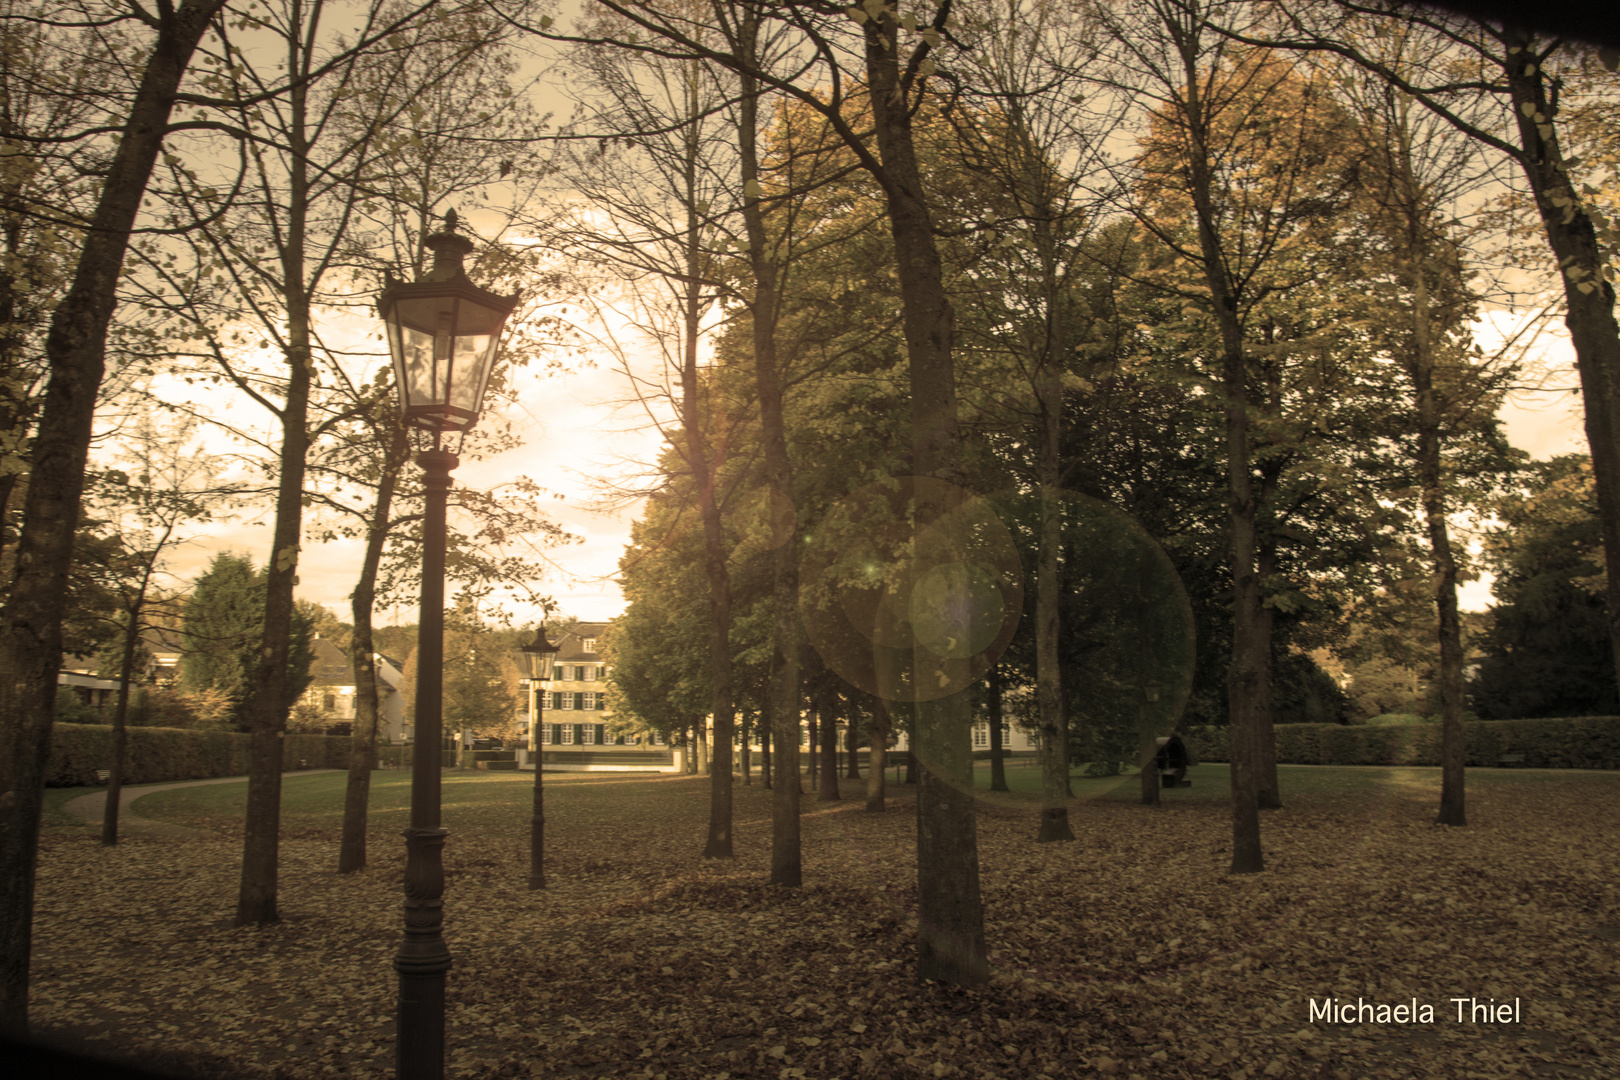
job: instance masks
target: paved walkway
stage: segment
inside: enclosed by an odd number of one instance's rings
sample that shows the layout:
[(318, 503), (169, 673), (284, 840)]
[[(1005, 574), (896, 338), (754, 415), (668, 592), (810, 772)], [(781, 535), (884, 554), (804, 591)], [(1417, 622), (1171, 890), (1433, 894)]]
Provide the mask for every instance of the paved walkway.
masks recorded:
[[(127, 830), (143, 835), (181, 838), (204, 835), (201, 831), (178, 825), (143, 818), (133, 813), (132, 806), (136, 800), (152, 793), (173, 789), (248, 781), (246, 775), (190, 781), (121, 786), (118, 821), (120, 836)], [(100, 827), (105, 813), (107, 791), (102, 789), (69, 800), (62, 804), (63, 812), (89, 825)], [(337, 769), (304, 769), (283, 773), (283, 778), (320, 773), (343, 772)]]

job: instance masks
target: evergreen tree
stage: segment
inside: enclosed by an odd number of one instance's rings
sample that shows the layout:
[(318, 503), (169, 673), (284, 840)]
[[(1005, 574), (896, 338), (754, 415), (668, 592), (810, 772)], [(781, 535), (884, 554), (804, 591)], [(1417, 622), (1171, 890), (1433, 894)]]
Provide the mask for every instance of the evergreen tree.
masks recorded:
[[(187, 691), (200, 692), (212, 689), (228, 696), (238, 725), (245, 725), (263, 611), (266, 577), (264, 570), (255, 571), (250, 557), (227, 552), (217, 555), (206, 572), (197, 579), (185, 609), (184, 629), (185, 651), (181, 665), (181, 685)], [(294, 614), (289, 654), (287, 694), (282, 707), (289, 710), (308, 685), (315, 623), (306, 609)]]
[(1590, 458), (1585, 455), (1564, 455), (1528, 466), (1526, 489), (1505, 499), (1497, 513), (1506, 527), (1489, 535), (1486, 554), (1497, 577), (1492, 590), (1497, 602), (1485, 640), (1485, 656), (1471, 687), (1475, 711), (1485, 719), (1611, 714), (1620, 711), (1606, 616), (1602, 528)]
[(254, 587), (256, 576), (250, 557), (223, 552), (215, 556), (207, 571), (196, 580), (186, 610), (183, 628), (185, 648), (180, 667), (180, 683), (188, 691), (216, 689), (228, 695), (236, 708), (247, 698), (251, 665), (249, 657), (259, 624), (260, 608)]

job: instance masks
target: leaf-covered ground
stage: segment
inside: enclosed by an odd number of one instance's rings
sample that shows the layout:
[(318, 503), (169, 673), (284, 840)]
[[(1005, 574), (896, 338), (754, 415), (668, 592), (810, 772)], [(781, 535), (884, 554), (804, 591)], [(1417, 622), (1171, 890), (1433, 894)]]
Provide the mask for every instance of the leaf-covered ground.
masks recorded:
[[(1157, 810), (1131, 804), (1127, 788), (1075, 806), (1076, 844), (1034, 845), (1034, 811), (1016, 795), (982, 803), (979, 842), (994, 982), (972, 992), (913, 982), (914, 813), (908, 792), (892, 787), (888, 813), (866, 814), (854, 783), (841, 803), (804, 802), (805, 887), (768, 888), (769, 792), (738, 786), (735, 861), (701, 860), (707, 781), (688, 777), (547, 776), (550, 889), (525, 889), (530, 775), (466, 774), (446, 785), (446, 932), (455, 961), (448, 988), (449, 1076), (1126, 1078), (1620, 1077), (1620, 890), (1613, 860), (1620, 847), (1620, 774), (1471, 771), (1468, 829), (1435, 828), (1435, 770), (1364, 770), (1335, 786), (1339, 770), (1285, 769), (1286, 810), (1265, 814), (1266, 874), (1228, 877), (1229, 809), (1210, 775)], [(89, 829), (49, 829), (39, 871), (32, 1013), (36, 1031), (147, 1061), (236, 1077), (390, 1076), (403, 854), (398, 787), (379, 791), (368, 871), (338, 877), (331, 815), (289, 813), (282, 853), (280, 925), (233, 929), (240, 827), (173, 792), (143, 798), (136, 812), (192, 824), (195, 835), (134, 832), (114, 850), (100, 847)], [(1342, 1025), (1310, 1020), (1309, 1000), (1433, 1006), (1435, 1022)], [(1520, 1003), (1522, 1023), (1457, 1023), (1453, 997)]]

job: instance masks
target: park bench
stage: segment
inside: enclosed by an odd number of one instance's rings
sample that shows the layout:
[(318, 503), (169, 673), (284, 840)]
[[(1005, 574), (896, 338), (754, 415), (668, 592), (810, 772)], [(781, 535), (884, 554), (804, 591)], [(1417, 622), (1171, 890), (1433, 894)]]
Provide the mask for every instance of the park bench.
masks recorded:
[(1497, 765), (1500, 767), (1512, 765), (1524, 765), (1526, 762), (1526, 754), (1519, 752), (1510, 752), (1501, 754), (1497, 757)]
[(110, 774), (109, 770), (101, 769), (96, 769), (95, 774), (98, 783), (105, 784), (109, 782), (110, 778)]
[(1157, 748), (1153, 764), (1158, 774), (1161, 788), (1191, 787), (1192, 781), (1184, 777), (1190, 765), (1190, 757), (1185, 746), (1178, 736), (1173, 735), (1156, 739)]

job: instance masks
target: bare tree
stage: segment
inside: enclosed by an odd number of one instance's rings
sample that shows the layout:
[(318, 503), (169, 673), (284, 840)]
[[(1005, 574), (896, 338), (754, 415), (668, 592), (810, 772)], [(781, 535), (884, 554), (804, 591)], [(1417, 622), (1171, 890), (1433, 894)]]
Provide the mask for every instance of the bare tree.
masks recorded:
[(106, 340), (128, 244), (192, 54), (226, 0), (183, 0), (177, 7), (135, 8), (132, 16), (152, 33), (149, 55), (130, 104), (67, 292), (52, 316), (45, 346), (51, 373), (30, 460), (30, 481), (18, 543), (18, 568), (0, 622), (0, 786), (8, 795), (0, 809), (0, 1035), (26, 1035), (33, 888), (46, 756), (50, 737), (62, 648), (61, 623), (97, 394), (104, 368)]

